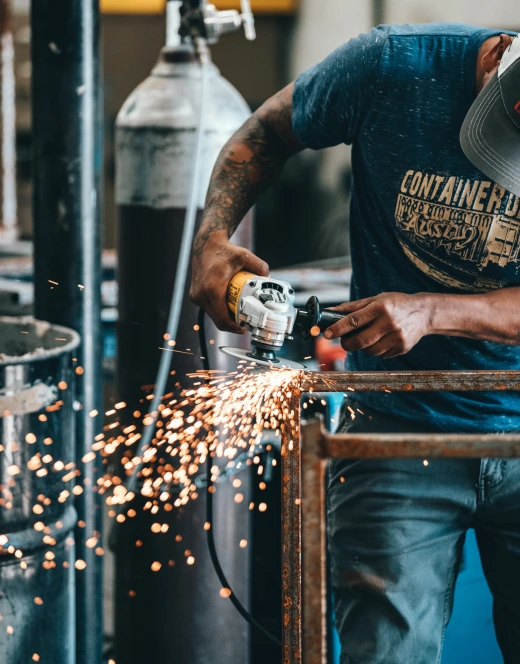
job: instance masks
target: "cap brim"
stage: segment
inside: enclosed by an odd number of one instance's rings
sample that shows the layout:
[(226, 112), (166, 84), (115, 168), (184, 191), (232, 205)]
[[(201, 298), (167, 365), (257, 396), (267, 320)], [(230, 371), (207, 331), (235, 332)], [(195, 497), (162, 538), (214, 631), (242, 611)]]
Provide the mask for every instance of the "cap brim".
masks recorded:
[(466, 117), (461, 130), (460, 140), (463, 151), (470, 161), (487, 176), (510, 192), (520, 196), (520, 133), (508, 116), (502, 102), (500, 86), (497, 72), (476, 99)]

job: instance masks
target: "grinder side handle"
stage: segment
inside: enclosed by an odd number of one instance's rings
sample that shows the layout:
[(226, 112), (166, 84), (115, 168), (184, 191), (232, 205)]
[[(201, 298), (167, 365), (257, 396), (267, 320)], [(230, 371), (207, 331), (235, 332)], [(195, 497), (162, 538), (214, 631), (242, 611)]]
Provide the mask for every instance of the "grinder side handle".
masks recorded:
[[(304, 338), (315, 337), (337, 322), (343, 319), (345, 314), (326, 309), (322, 309), (319, 300), (316, 296), (312, 296), (308, 301), (305, 308), (298, 310), (297, 319), (297, 323), (300, 327), (301, 333)], [(357, 331), (344, 335), (347, 337), (357, 332)]]
[(321, 313), (321, 319), (319, 325), (321, 332), (325, 331), (326, 329), (344, 318), (344, 314), (338, 313), (338, 312), (325, 309)]

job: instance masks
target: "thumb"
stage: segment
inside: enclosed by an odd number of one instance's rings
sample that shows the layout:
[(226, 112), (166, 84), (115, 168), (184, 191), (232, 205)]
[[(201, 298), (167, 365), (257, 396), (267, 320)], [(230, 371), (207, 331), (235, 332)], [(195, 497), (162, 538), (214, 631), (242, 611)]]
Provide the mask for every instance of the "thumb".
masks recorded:
[(267, 277), (269, 274), (269, 267), (267, 263), (255, 255), (248, 251), (245, 251), (243, 259), (243, 268), (257, 275)]

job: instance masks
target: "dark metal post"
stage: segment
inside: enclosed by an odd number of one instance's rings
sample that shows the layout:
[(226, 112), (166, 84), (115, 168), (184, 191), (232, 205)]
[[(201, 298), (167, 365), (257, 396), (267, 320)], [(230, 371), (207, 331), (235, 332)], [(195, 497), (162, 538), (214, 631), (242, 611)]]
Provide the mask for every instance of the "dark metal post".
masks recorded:
[(6, 243), (13, 242), (17, 237), (16, 165), (16, 128), (15, 95), (14, 50), (12, 27), (12, 11), (11, 0), (0, 0), (0, 155), (0, 243)]
[(101, 662), (102, 630), (102, 559), (85, 543), (90, 537), (100, 537), (101, 512), (95, 488), (100, 469), (95, 462), (82, 463), (101, 427), (100, 418), (89, 414), (102, 411), (100, 297), (101, 275), (101, 241), (100, 222), (101, 198), (102, 136), (99, 70), (99, 9), (97, 0), (33, 0), (32, 5), (32, 102), (33, 124), (35, 285), (35, 312), (37, 317), (68, 326), (81, 333), (82, 344), (78, 354), (78, 401), (81, 408), (77, 414), (76, 441), (76, 461), (81, 474), (77, 480), (85, 489), (76, 501), (79, 523), (76, 533), (76, 556), (87, 564), (76, 572), (77, 664), (97, 664)]

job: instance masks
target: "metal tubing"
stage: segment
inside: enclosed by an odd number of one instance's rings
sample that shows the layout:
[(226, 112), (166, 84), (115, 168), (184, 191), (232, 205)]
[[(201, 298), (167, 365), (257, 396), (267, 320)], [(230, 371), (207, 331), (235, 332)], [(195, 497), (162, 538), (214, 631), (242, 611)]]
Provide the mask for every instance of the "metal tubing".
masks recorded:
[(301, 388), (302, 392), (336, 392), (379, 391), (485, 391), (520, 390), (520, 371), (414, 371), (409, 372), (347, 372), (343, 373), (327, 372), (319, 373), (307, 372), (303, 374)]
[(1, 100), (0, 107), (0, 232), (0, 243), (6, 243), (13, 242), (17, 237), (17, 209), (16, 186), (16, 126), (15, 93), (14, 48), (12, 29), (12, 7), (11, 0), (0, 0), (0, 76), (1, 80), (0, 93)]
[[(327, 584), (326, 523), (326, 485), (325, 480), (326, 468), (321, 455), (320, 446), (316, 444), (316, 439), (323, 435), (320, 429), (320, 419), (315, 419), (305, 426), (306, 435), (301, 438), (302, 510), (302, 540), (305, 544), (305, 548), (302, 547), (302, 564), (306, 572), (303, 587), (303, 632), (302, 639), (304, 662), (328, 663)], [(312, 433), (308, 430), (313, 427)]]
[[(291, 566), (303, 587), (303, 595), (304, 603), (302, 607), (305, 631), (302, 637), (300, 625), (295, 622), (284, 624), (284, 639), (298, 639), (303, 664), (327, 664), (327, 565), (325, 519), (326, 502), (325, 493), (325, 460), (321, 458), (322, 442), (321, 419), (317, 418), (303, 425), (299, 449), (302, 456), (303, 476), (308, 477), (311, 473), (311, 485), (302, 484), (302, 498), (305, 515), (301, 541), (302, 556), (290, 551), (283, 563)], [(321, 482), (321, 490), (316, 490), (316, 481)], [(316, 537), (316, 530), (321, 533)]]
[(81, 527), (76, 529), (76, 556), (86, 562), (86, 569), (76, 571), (77, 664), (97, 664), (101, 662), (102, 634), (102, 560), (85, 542), (94, 535), (101, 536), (101, 511), (95, 487), (101, 470), (96, 461), (85, 464), (81, 459), (90, 451), (94, 438), (101, 429), (101, 418), (89, 414), (102, 411), (100, 297), (101, 275), (101, 239), (100, 224), (102, 149), (102, 132), (99, 74), (99, 8), (97, 0), (33, 0), (31, 10), (32, 42), (32, 83), (35, 285), (35, 312), (38, 317), (73, 328), (81, 334), (82, 342), (77, 358), (80, 367), (77, 398), (81, 408), (77, 414), (76, 441), (76, 459), (85, 491), (75, 500)]
[(323, 430), (321, 438), (321, 458), (349, 458), (353, 459), (366, 458), (425, 458), (446, 457), (455, 458), (520, 457), (520, 435), (504, 434), (471, 435), (429, 434), (359, 434), (331, 435)]
[(284, 422), (282, 430), (282, 590), (283, 644), (282, 660), (283, 664), (302, 664), (302, 637), (301, 618), (302, 596), (301, 573), (301, 537), (302, 519), (300, 451), (299, 447), (300, 425), (300, 392), (294, 392), (291, 398), (289, 419)]

